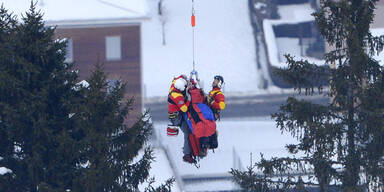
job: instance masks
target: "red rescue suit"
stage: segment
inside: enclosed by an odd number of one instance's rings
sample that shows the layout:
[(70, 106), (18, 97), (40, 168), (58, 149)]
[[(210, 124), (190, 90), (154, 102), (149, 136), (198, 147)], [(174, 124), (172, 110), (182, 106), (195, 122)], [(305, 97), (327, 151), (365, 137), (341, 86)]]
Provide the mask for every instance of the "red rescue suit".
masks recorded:
[(216, 124), (214, 120), (215, 119), (209, 119), (205, 116), (201, 110), (198, 105), (204, 103), (204, 97), (200, 90), (196, 88), (192, 88), (189, 92), (190, 92), (192, 104), (189, 109), (187, 115), (192, 125), (193, 131), (193, 133), (196, 137), (198, 139), (202, 137), (208, 137), (215, 133), (216, 131)]
[(170, 114), (181, 111), (182, 112), (187, 112), (188, 108), (190, 104), (190, 101), (185, 101), (185, 97), (183, 95), (178, 89), (174, 88), (172, 92), (169, 94), (168, 99), (168, 110), (169, 114)]
[(226, 105), (225, 102), (225, 97), (223, 93), (221, 92), (220, 88), (216, 87), (214, 87), (210, 92), (208, 98), (208, 103), (212, 109), (219, 111), (224, 110)]

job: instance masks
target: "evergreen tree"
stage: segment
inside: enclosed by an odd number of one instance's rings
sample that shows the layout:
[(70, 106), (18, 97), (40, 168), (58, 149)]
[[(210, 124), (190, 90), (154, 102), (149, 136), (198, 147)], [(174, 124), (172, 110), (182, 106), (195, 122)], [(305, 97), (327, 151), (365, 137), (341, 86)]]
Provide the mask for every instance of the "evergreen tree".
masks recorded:
[(42, 20), (42, 16), (32, 5), (30, 10), (22, 19), (22, 23), (17, 23), (16, 19), (8, 14), (5, 8), (1, 8), (2, 16), (2, 27), (0, 32), (3, 36), (1, 45), (6, 51), (1, 51), (1, 91), (1, 98), (0, 102), (1, 110), (1, 141), (6, 141), (6, 146), (1, 146), (1, 165), (12, 170), (14, 175), (9, 182), (1, 182), (4, 188), (14, 191), (28, 191), (64, 189), (71, 184), (71, 178), (74, 174), (66, 161), (75, 156), (68, 149), (62, 154), (64, 147), (59, 139), (64, 139), (70, 110), (69, 102), (73, 96), (74, 91), (72, 88), (75, 84), (77, 75), (69, 70), (72, 65), (64, 63), (65, 53), (61, 51), (65, 49), (65, 42), (53, 41), (54, 28), (46, 28)]
[[(288, 151), (298, 157), (273, 158), (269, 160), (264, 159), (249, 168), (248, 172), (243, 172), (236, 170), (231, 171), (236, 181), (248, 191), (257, 187), (257, 191), (267, 191), (278, 190), (285, 191), (294, 189), (299, 191), (314, 187), (319, 187), (320, 191), (331, 191), (337, 189), (347, 192), (363, 191), (369, 189), (373, 191), (383, 190), (384, 124), (383, 120), (384, 88), (383, 67), (372, 57), (382, 51), (384, 43), (384, 37), (373, 37), (369, 29), (374, 17), (374, 11), (377, 0), (321, 0), (321, 8), (314, 15), (321, 33), (327, 41), (335, 49), (325, 55), (326, 63), (333, 67), (327, 68), (321, 67), (311, 64), (307, 61), (295, 61), (291, 56), (287, 56), (288, 68), (279, 70), (280, 75), (299, 90), (304, 88), (308, 94), (315, 94), (314, 88), (325, 81), (329, 84), (329, 93), (323, 94), (331, 100), (330, 105), (322, 105), (303, 100), (299, 100), (294, 97), (288, 98), (286, 104), (282, 105), (279, 112), (273, 115), (281, 131), (290, 133), (299, 140), (297, 144), (287, 146)], [(252, 173), (255, 165), (263, 172), (263, 176)], [(300, 173), (314, 175), (305, 177), (294, 173)]]
[[(139, 184), (146, 182), (150, 165), (154, 158), (150, 148), (145, 148), (143, 157), (138, 160), (138, 153), (144, 146), (150, 135), (152, 127), (146, 114), (138, 118), (137, 122), (131, 127), (127, 127), (125, 123), (131, 105), (134, 100), (124, 101), (124, 94), (125, 84), (119, 83), (114, 87), (109, 88), (105, 80), (105, 75), (98, 66), (89, 81), (89, 89), (77, 84), (79, 80), (76, 72), (72, 69), (73, 64), (65, 63), (65, 55), (66, 41), (55, 40), (54, 36), (55, 28), (44, 26), (41, 13), (37, 10), (32, 2), (31, 7), (20, 22), (2, 6), (0, 10), (0, 167), (9, 168), (13, 172), (0, 176), (0, 191), (27, 191), (31, 192), (38, 191), (58, 192), (67, 191), (108, 191), (112, 192), (129, 191), (136, 191)], [(150, 179), (147, 191), (169, 191), (174, 180), (170, 179), (164, 184), (157, 188), (152, 187)]]
[[(132, 127), (127, 127), (124, 121), (133, 103), (133, 98), (123, 103), (125, 88), (125, 84), (119, 81), (113, 86), (108, 86), (106, 76), (103, 71), (102, 65), (97, 64), (91, 77), (88, 80), (90, 86), (81, 90), (83, 96), (81, 104), (78, 108), (73, 116), (77, 124), (74, 126), (83, 128), (77, 135), (82, 138), (81, 149), (81, 159), (83, 160), (80, 165), (82, 175), (78, 179), (74, 190), (87, 192), (100, 191), (135, 191), (139, 185), (145, 181), (149, 175), (150, 164), (154, 159), (151, 148), (146, 148), (141, 159), (136, 159), (137, 162), (133, 162), (147, 140), (151, 133), (152, 128), (149, 122), (148, 114), (144, 113)], [(156, 189), (150, 185), (147, 190), (150, 191), (169, 191), (173, 180), (172, 178), (165, 184)]]
[[(21, 98), (20, 96), (21, 94), (19, 89), (15, 89), (15, 85), (23, 83), (14, 77), (17, 67), (14, 62), (12, 62), (11, 55), (14, 55), (14, 50), (11, 45), (14, 38), (16, 27), (16, 21), (14, 17), (10, 13), (9, 15), (2, 5), (0, 8), (0, 164), (0, 168), (5, 162), (9, 161), (8, 158), (3, 158), (12, 155), (13, 151), (13, 143), (11, 138), (10, 140), (10, 132), (6, 128), (6, 114), (11, 112), (16, 104), (18, 103), (11, 98)], [(12, 182), (12, 174), (7, 174), (7, 175), (0, 177), (0, 188), (5, 190), (10, 191), (10, 188), (7, 188), (5, 183)]]

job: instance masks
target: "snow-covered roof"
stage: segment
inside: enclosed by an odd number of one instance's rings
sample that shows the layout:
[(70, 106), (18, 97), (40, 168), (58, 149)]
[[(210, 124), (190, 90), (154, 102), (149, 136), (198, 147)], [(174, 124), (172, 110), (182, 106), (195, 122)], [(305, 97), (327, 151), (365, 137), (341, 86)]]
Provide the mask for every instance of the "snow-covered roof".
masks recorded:
[(282, 20), (292, 20), (311, 19), (315, 19), (310, 15), (315, 11), (308, 2), (304, 4), (299, 4), (283, 5), (279, 5), (278, 8), (278, 12)]
[[(272, 20), (268, 19), (263, 20), (263, 26), (265, 39), (267, 47), (268, 54), (268, 58), (272, 66), (279, 67), (286, 67), (285, 59), (283, 62), (279, 60), (279, 56), (280, 52), (277, 40), (273, 28), (273, 26), (288, 24), (298, 24), (308, 22), (315, 21), (315, 18), (310, 14), (316, 11), (311, 8), (309, 4), (301, 4), (299, 5), (290, 5), (278, 6), (278, 11), (281, 18), (276, 20)], [(324, 61), (313, 58), (307, 57), (302, 57), (298, 55), (293, 55), (297, 60), (302, 59), (307, 60), (311, 63), (314, 63), (318, 65), (323, 65)], [(291, 46), (292, 49), (296, 49), (296, 47), (288, 44), (287, 46)], [(280, 45), (281, 48), (284, 45)]]
[[(44, 19), (47, 25), (56, 25), (60, 26), (77, 25), (89, 25), (112, 24), (138, 23), (147, 18), (147, 9), (146, 0), (41, 0), (36, 2), (37, 10), (41, 10), (44, 15)], [(3, 4), (5, 8), (19, 17), (27, 11), (28, 11), (31, 3), (31, 0), (0, 0), (0, 4)]]

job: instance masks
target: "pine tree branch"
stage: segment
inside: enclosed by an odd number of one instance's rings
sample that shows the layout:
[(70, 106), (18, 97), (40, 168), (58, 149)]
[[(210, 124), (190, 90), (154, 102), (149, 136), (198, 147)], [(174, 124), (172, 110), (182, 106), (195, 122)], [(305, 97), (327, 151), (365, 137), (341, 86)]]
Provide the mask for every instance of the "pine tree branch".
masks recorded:
[(311, 64), (306, 60), (295, 61), (293, 57), (289, 54), (285, 56), (287, 60), (288, 67), (284, 69), (277, 69), (275, 72), (276, 74), (281, 76), (286, 82), (294, 86), (295, 90), (299, 90), (301, 93), (301, 89), (305, 89), (306, 94), (314, 94), (314, 88), (317, 87), (318, 91), (321, 92), (324, 86), (328, 84), (329, 67), (325, 66), (318, 66), (314, 64)]

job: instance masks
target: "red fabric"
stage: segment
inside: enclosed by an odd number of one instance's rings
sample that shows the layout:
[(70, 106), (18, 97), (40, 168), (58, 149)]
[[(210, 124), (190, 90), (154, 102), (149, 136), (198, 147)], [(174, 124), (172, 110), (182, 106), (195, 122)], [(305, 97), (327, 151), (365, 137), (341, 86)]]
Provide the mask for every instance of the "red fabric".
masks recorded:
[(200, 148), (199, 140), (192, 134), (190, 132), (189, 137), (190, 145), (192, 152), (191, 156), (192, 155), (196, 157), (197, 156), (198, 156), (199, 153), (201, 149)]
[[(190, 101), (185, 102), (185, 98), (184, 97), (180, 91), (176, 89), (174, 89), (174, 90), (171, 94), (170, 92), (169, 97), (174, 103), (175, 104), (168, 102), (168, 112), (170, 113), (172, 113), (177, 112), (182, 110), (181, 109), (184, 105), (188, 108), (190, 104)], [(179, 93), (179, 96), (175, 97), (172, 96), (172, 94), (173, 92), (178, 93)], [(181, 111), (183, 112), (185, 112), (186, 111)]]
[(189, 90), (189, 92), (191, 96), (192, 103), (196, 104), (197, 103), (203, 103), (204, 101), (204, 97), (201, 93), (199, 89), (195, 88), (193, 88)]
[(199, 89), (194, 88), (190, 90), (191, 97), (192, 103), (191, 107), (195, 110), (198, 115), (199, 119), (201, 119), (201, 121), (195, 122), (191, 114), (191, 112), (188, 112), (188, 117), (191, 121), (193, 129), (194, 134), (196, 137), (198, 139), (202, 137), (208, 137), (215, 133), (216, 131), (216, 125), (215, 121), (208, 120), (204, 118), (204, 116), (201, 111), (198, 107), (197, 104), (199, 103), (203, 103), (204, 99), (204, 98)]
[[(218, 110), (221, 110), (220, 107), (219, 103), (222, 102), (226, 103), (225, 102), (225, 98), (224, 94), (220, 91), (220, 88), (216, 87), (208, 94), (213, 97), (213, 101), (211, 105), (211, 108)], [(216, 94), (214, 93), (217, 92)]]
[(216, 125), (215, 121), (206, 120), (203, 115), (199, 109), (196, 105), (197, 104), (193, 104), (192, 106), (197, 112), (201, 120), (202, 121), (196, 122), (198, 123), (194, 122), (193, 118), (190, 119), (192, 123), (194, 134), (197, 138), (205, 137), (209, 137), (210, 136), (216, 132)]

